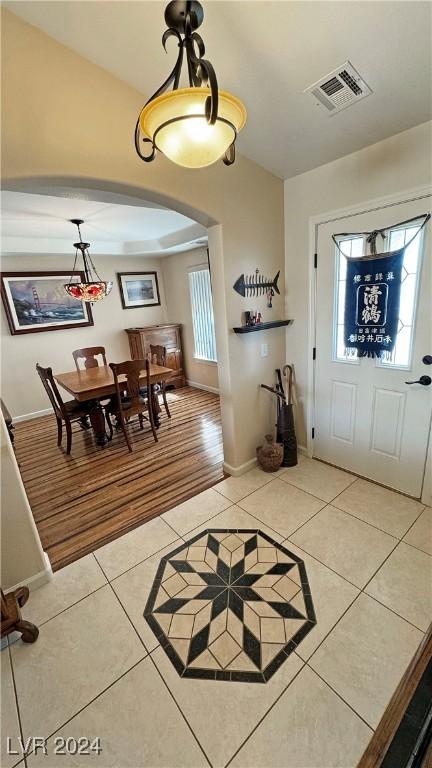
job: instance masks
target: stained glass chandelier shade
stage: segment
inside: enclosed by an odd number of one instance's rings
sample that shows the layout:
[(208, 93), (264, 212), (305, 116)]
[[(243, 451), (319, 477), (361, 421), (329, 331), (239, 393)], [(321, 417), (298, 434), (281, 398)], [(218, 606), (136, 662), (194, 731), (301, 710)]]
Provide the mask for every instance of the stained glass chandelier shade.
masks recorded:
[[(70, 221), (77, 226), (79, 237), (79, 242), (73, 243), (76, 250), (74, 263), (70, 282), (64, 285), (66, 292), (72, 297), (81, 301), (92, 303), (104, 299), (111, 292), (113, 285), (113, 281), (105, 281), (100, 278), (89, 252), (90, 244), (82, 241), (80, 225), (84, 223), (83, 220), (73, 219)], [(81, 282), (72, 282), (73, 275), (75, 271), (78, 255), (80, 252), (83, 260), (83, 269), (85, 277), (85, 281)]]
[[(172, 0), (165, 10), (165, 20), (168, 27), (162, 38), (164, 49), (168, 38), (173, 37), (177, 40), (179, 52), (175, 66), (166, 80), (144, 106), (138, 118), (135, 131), (135, 147), (140, 158), (146, 162), (151, 162), (159, 151), (175, 163), (186, 168), (201, 168), (212, 164), (222, 158), (225, 165), (231, 165), (235, 159), (235, 144), (238, 132), (242, 129), (246, 121), (246, 109), (240, 100), (232, 94), (218, 89), (216, 73), (211, 63), (204, 58), (205, 48), (202, 38), (196, 31), (203, 21), (204, 15), (201, 4), (196, 1)], [(186, 58), (189, 87), (179, 88), (184, 58)], [(145, 154), (143, 148), (149, 146), (149, 153)]]

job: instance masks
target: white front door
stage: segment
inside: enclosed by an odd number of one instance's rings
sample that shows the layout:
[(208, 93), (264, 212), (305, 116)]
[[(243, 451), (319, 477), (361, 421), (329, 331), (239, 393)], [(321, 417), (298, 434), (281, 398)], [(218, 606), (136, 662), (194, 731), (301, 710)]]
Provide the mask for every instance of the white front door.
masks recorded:
[[(313, 452), (314, 456), (415, 497), (421, 497), (432, 411), (432, 386), (405, 383), (432, 374), (432, 366), (423, 362), (424, 356), (432, 354), (431, 323), (431, 282), (430, 221), (405, 252), (398, 336), (391, 362), (382, 362), (372, 358), (346, 358), (343, 331), (346, 258), (340, 254), (332, 240), (331, 234), (341, 232), (362, 232), (389, 227), (384, 245), (381, 237), (376, 238), (377, 252), (398, 250), (416, 231), (420, 224), (413, 223), (401, 228), (391, 227), (394, 223), (422, 215), (430, 210), (430, 196), (420, 200), (395, 204), (385, 208), (340, 219), (319, 226), (317, 245), (315, 403)], [(352, 257), (366, 254), (366, 237), (350, 237), (339, 242), (343, 252)]]

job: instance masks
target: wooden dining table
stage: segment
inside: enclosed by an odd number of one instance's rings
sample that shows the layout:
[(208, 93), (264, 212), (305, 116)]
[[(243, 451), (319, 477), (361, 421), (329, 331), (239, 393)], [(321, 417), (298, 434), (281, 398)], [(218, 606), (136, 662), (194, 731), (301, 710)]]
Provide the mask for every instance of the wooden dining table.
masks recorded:
[[(61, 373), (54, 375), (56, 382), (77, 400), (81, 402), (86, 401), (94, 401), (88, 413), (95, 436), (96, 444), (103, 446), (109, 441), (106, 432), (104, 414), (100, 400), (115, 394), (115, 387), (113, 373), (109, 366), (100, 366), (92, 368)], [(161, 410), (158, 397), (155, 391), (155, 386), (170, 376), (173, 370), (150, 362), (150, 378), (152, 402), (156, 428), (160, 427), (160, 420), (159, 415)], [(144, 386), (146, 382), (146, 372), (143, 368), (141, 377)], [(119, 383), (125, 382), (125, 375), (119, 377)]]

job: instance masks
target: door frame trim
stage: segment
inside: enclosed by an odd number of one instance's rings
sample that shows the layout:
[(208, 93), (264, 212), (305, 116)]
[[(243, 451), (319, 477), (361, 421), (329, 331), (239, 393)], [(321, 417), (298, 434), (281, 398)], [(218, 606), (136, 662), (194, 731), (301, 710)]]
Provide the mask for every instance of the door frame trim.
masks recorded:
[(347, 207), (331, 210), (309, 217), (308, 277), (309, 289), (309, 312), (307, 358), (307, 390), (309, 394), (306, 410), (306, 434), (307, 438), (306, 453), (308, 457), (312, 458), (314, 445), (312, 437), (312, 429), (315, 419), (315, 398), (316, 366), (311, 352), (316, 345), (316, 324), (317, 282), (315, 265), (315, 253), (317, 253), (318, 243), (319, 227), (329, 223), (354, 216), (372, 212), (432, 196), (432, 185), (428, 184), (404, 190), (394, 194), (370, 199)]

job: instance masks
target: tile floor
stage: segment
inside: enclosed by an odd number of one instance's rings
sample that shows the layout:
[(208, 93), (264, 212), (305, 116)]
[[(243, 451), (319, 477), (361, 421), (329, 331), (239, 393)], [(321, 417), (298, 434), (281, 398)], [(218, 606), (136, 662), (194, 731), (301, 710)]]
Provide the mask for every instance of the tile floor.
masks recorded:
[[(17, 764), (31, 768), (92, 765), (102, 768), (183, 768), (203, 766), (247, 768), (355, 768), (390, 698), (432, 618), (432, 509), (332, 467), (302, 457), (298, 466), (269, 476), (256, 468), (241, 478), (231, 478), (56, 573), (53, 581), (32, 594), (24, 615), (40, 626), (40, 637), (33, 646), (12, 637), (1, 653), (2, 697), (1, 765), (10, 768)], [(265, 684), (224, 679), (181, 678), (143, 615), (161, 559), (194, 538), (202, 542), (206, 530), (257, 530), (304, 562), (317, 622)], [(89, 755), (55, 754), (64, 739), (93, 739), (100, 737), (101, 754), (94, 749)], [(46, 754), (32, 752), (24, 760), (19, 745), (31, 736), (46, 737)], [(255, 629), (263, 645), (281, 644), (272, 618)], [(233, 664), (228, 635), (214, 650), (222, 667)], [(190, 631), (180, 623), (171, 630), (177, 641), (188, 642)], [(295, 586), (280, 583), (284, 599), (295, 602)], [(229, 636), (239, 643), (235, 622), (227, 628)], [(234, 538), (227, 541), (226, 552), (236, 553)], [(7, 754), (6, 736), (15, 754)], [(175, 596), (179, 584), (168, 584)], [(302, 579), (293, 572), (292, 584)]]

